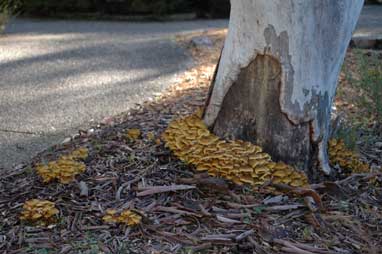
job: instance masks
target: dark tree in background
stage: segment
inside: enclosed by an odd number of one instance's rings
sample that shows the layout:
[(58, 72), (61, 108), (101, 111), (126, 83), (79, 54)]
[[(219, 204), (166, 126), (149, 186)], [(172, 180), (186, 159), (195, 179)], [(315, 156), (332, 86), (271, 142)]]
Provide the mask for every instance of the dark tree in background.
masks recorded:
[(229, 17), (230, 9), (230, 1), (228, 0), (194, 0), (194, 7), (198, 16), (203, 18), (207, 17), (214, 18), (225, 18)]
[(0, 4), (9, 2), (10, 1), (17, 1), (23, 13), (30, 15), (43, 16), (53, 16), (59, 13), (67, 13), (71, 14), (82, 13), (98, 13), (112, 15), (149, 15), (160, 16), (181, 13), (185, 13), (196, 12), (199, 17), (224, 18), (229, 17), (230, 8), (230, 4), (229, 0), (63, 0), (59, 1), (55, 0), (0, 0)]

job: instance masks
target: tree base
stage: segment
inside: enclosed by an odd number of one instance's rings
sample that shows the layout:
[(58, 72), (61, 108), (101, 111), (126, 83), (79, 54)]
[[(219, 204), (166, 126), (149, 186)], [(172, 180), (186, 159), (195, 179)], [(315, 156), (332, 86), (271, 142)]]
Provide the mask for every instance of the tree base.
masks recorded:
[(273, 57), (268, 55), (257, 55), (255, 59), (246, 67), (242, 69), (236, 82), (232, 85), (224, 98), (220, 111), (213, 126), (209, 129), (222, 138), (233, 140), (239, 139), (252, 142), (262, 147), (264, 151), (272, 155), (273, 160), (278, 161), (282, 161), (305, 171), (312, 167), (314, 155), (318, 149), (311, 141), (311, 130), (309, 122), (297, 125), (291, 122), (286, 115), (282, 112), (279, 104), (281, 80), (281, 65), (279, 61)]

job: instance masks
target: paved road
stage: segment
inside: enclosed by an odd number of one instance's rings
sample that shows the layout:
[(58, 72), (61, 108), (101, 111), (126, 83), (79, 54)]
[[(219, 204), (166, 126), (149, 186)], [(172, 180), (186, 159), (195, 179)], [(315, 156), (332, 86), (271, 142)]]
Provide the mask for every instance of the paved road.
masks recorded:
[(57, 21), (15, 20), (7, 29), (6, 35), (0, 38), (0, 168), (6, 168), (27, 160), (32, 156), (76, 132), (80, 128), (86, 128), (93, 121), (97, 122), (105, 117), (123, 112), (136, 103), (152, 96), (174, 82), (174, 77), (192, 64), (192, 60), (183, 49), (177, 46), (175, 40), (176, 34), (226, 26), (228, 21), (202, 21), (157, 23)]
[(354, 34), (354, 37), (358, 39), (382, 40), (382, 5), (368, 5), (363, 8), (363, 9), (358, 25), (357, 29)]

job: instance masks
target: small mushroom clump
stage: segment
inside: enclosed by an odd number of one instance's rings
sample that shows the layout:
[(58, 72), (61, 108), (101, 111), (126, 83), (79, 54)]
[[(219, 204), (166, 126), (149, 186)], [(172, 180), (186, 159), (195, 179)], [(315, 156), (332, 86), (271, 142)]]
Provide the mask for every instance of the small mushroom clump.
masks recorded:
[(46, 200), (32, 199), (33, 200), (26, 201), (23, 206), (23, 210), (20, 217), (20, 220), (38, 224), (43, 225), (47, 225), (54, 222), (56, 218), (56, 215), (60, 212), (55, 207), (55, 203)]
[(88, 153), (89, 153), (87, 148), (81, 147), (83, 148), (79, 148), (75, 150), (70, 154), (69, 155), (72, 159), (81, 160), (79, 159), (83, 160), (87, 158), (88, 157)]
[(331, 166), (338, 165), (343, 169), (346, 170), (350, 173), (366, 173), (370, 172), (370, 168), (368, 164), (361, 161), (358, 155), (352, 151), (346, 148), (344, 141), (340, 140), (333, 139), (329, 141), (329, 150), (328, 148), (330, 161)]
[(85, 159), (88, 155), (88, 150), (85, 148), (81, 148), (74, 151), (68, 155), (60, 156), (58, 160), (50, 162), (46, 164), (39, 164), (36, 166), (36, 170), (43, 180), (44, 183), (48, 183), (57, 179), (60, 183), (67, 184), (74, 181), (76, 175), (82, 173), (86, 170), (86, 166), (83, 162), (79, 162), (78, 160)]
[(125, 210), (119, 213), (114, 209), (108, 209), (107, 211), (106, 209), (106, 215), (103, 217), (103, 221), (107, 223), (118, 223), (125, 224), (129, 226), (133, 226), (138, 225), (141, 221), (142, 217), (136, 213), (132, 211), (128, 210)]
[(141, 136), (141, 132), (140, 129), (128, 129), (126, 133), (126, 137), (129, 141), (133, 141), (137, 139)]
[(263, 152), (261, 148), (251, 143), (238, 140), (232, 141), (223, 140), (211, 133), (203, 122), (198, 114), (196, 114), (183, 118), (172, 121), (162, 136), (167, 146), (172, 150), (175, 155), (183, 161), (194, 165), (198, 171), (207, 171), (211, 176), (224, 178), (230, 180), (240, 185), (245, 184), (249, 184), (253, 186), (260, 186), (268, 182), (285, 184), (296, 187), (308, 186), (308, 180), (305, 174), (282, 162), (273, 162), (269, 154)]

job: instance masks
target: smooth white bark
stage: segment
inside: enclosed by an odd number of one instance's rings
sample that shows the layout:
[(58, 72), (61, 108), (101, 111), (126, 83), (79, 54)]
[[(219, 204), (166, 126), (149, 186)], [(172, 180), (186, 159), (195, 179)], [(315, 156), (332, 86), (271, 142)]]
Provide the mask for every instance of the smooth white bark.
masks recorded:
[(292, 123), (297, 125), (303, 123), (310, 122), (312, 127), (312, 141), (320, 144), (320, 156), (323, 161), (322, 168), (325, 172), (329, 173), (326, 157), (326, 144), (328, 137), (330, 110), (336, 89), (338, 77), (352, 33), (355, 27), (363, 5), (364, 0), (231, 0), (231, 15), (228, 33), (209, 104), (206, 110), (204, 121), (209, 126), (213, 125), (217, 117), (226, 94), (237, 78), (242, 69), (247, 66), (260, 54), (274, 56), (282, 65), (282, 76), (281, 93), (275, 105), (280, 105), (282, 111)]

